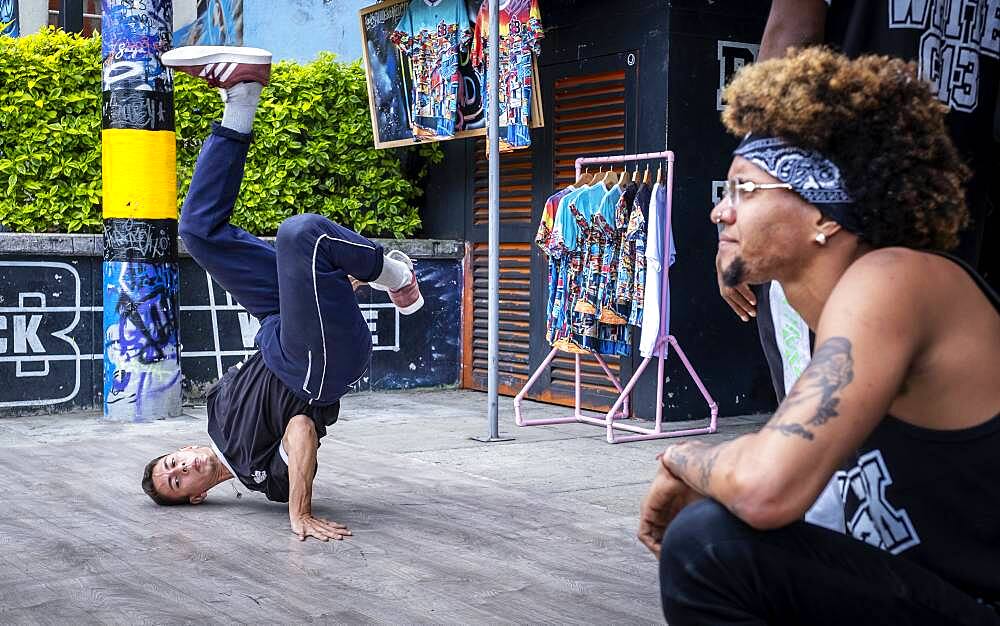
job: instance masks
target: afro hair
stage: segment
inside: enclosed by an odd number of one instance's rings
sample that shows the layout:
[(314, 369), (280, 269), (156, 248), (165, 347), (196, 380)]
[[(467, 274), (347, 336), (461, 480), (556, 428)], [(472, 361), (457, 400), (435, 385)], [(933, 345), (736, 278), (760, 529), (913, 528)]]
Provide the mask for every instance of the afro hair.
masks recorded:
[(927, 83), (918, 79), (914, 63), (875, 54), (852, 59), (823, 47), (792, 50), (783, 58), (769, 60), (743, 68), (724, 92), (728, 106), (721, 117), (728, 131), (737, 136), (748, 134), (779, 137), (794, 145), (821, 153), (837, 165), (855, 201), (862, 226), (861, 237), (876, 247), (898, 246), (947, 250), (958, 244), (958, 232), (968, 221), (964, 190), (969, 171), (961, 161), (944, 124), (947, 107), (934, 97)]

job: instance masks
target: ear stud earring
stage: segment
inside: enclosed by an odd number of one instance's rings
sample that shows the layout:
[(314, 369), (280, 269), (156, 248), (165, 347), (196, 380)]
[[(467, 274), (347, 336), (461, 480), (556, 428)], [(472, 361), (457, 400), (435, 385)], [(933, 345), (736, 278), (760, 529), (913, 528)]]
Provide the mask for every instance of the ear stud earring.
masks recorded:
[(815, 236), (815, 241), (821, 246), (825, 245), (827, 241), (827, 237), (824, 233), (820, 232)]

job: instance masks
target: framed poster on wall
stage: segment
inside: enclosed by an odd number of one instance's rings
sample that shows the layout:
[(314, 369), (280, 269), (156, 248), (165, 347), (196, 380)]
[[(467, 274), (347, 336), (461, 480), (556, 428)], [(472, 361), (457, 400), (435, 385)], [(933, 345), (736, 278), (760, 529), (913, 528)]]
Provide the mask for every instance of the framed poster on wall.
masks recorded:
[[(374, 141), (376, 149), (411, 145), (419, 142), (484, 136), (486, 132), (486, 115), (481, 78), (472, 66), (468, 49), (461, 50), (459, 57), (459, 70), (461, 85), (459, 92), (458, 113), (454, 135), (449, 137), (418, 137), (414, 135), (411, 124), (412, 66), (408, 57), (401, 53), (391, 39), (411, 0), (388, 0), (359, 10), (364, 70), (367, 83)], [(538, 70), (536, 61), (532, 69), (532, 84), (536, 86), (531, 93), (531, 128), (543, 126), (540, 94), (537, 85)], [(466, 8), (472, 22), (479, 8), (479, 0), (466, 0)]]

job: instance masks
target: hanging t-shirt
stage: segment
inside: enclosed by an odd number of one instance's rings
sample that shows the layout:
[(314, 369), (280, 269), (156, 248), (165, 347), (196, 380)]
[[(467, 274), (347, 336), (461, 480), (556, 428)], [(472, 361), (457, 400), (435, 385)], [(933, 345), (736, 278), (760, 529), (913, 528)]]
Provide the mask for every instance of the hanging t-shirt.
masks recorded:
[(618, 185), (613, 185), (611, 189), (606, 192), (591, 220), (591, 226), (586, 253), (583, 281), (581, 296), (574, 309), (581, 312), (596, 313), (598, 309), (598, 293), (602, 278), (602, 267), (608, 246), (614, 236), (614, 212), (618, 202), (622, 195), (622, 188)]
[(536, 245), (542, 250), (544, 254), (549, 255), (549, 243), (553, 230), (560, 200), (566, 195), (576, 188), (571, 185), (553, 194), (547, 199), (544, 205), (541, 218), (539, 224), (534, 240)]
[[(666, 294), (665, 311), (660, 312), (664, 248), (662, 238), (663, 231), (666, 227), (667, 189), (663, 184), (655, 183), (650, 204), (645, 248), (646, 266), (644, 297), (642, 312), (640, 343), (639, 350), (642, 357), (666, 355), (667, 345), (665, 341), (659, 350), (654, 351), (659, 332), (660, 320), (662, 315), (665, 333), (669, 333), (670, 293)], [(675, 263), (675, 251), (672, 227), (669, 234), (668, 267)]]
[[(540, 41), (543, 37), (538, 0), (501, 0), (499, 8), (500, 53), (498, 83), (499, 101), (500, 151), (507, 151), (530, 146), (530, 129), (533, 82), (533, 55), (540, 54)], [(483, 108), (488, 107), (487, 59), (489, 27), (489, 3), (485, 0), (480, 8), (472, 38), (471, 51), (472, 62), (480, 74), (486, 103)]]
[(454, 136), (458, 110), (458, 98), (460, 81), (459, 64), (459, 49), (461, 41), (469, 36), (468, 16), (464, 0), (412, 0), (391, 36), (393, 42), (401, 52), (409, 58), (412, 68), (412, 88), (409, 94), (410, 123), (416, 138), (449, 137)]
[(570, 341), (578, 346), (589, 350), (596, 348), (598, 334), (596, 314), (576, 310), (577, 303), (582, 296), (585, 276), (585, 265), (589, 248), (589, 242), (592, 238), (592, 220), (608, 190), (602, 182), (591, 186), (583, 193), (577, 197), (575, 202), (569, 205), (572, 217), (577, 222), (578, 230), (577, 242), (570, 256), (568, 284), (571, 290), (568, 304), (571, 326)]
[(535, 238), (536, 245), (540, 248), (547, 258), (548, 270), (548, 294), (546, 308), (546, 336), (550, 337), (553, 331), (552, 326), (552, 312), (558, 291), (560, 271), (560, 255), (554, 253), (551, 241), (555, 225), (559, 204), (562, 198), (576, 189), (572, 185), (565, 189), (561, 190), (546, 200), (543, 212)]
[(612, 307), (617, 316), (629, 322), (633, 312), (636, 298), (641, 299), (644, 282), (636, 280), (640, 274), (644, 277), (645, 259), (644, 247), (646, 215), (652, 191), (651, 187), (644, 183), (638, 189), (629, 212), (628, 224), (622, 234), (619, 250), (619, 261), (615, 292)]
[(548, 341), (553, 344), (567, 337), (569, 332), (570, 297), (573, 291), (570, 284), (572, 253), (579, 236), (579, 227), (569, 207), (576, 202), (577, 197), (589, 189), (588, 185), (583, 185), (560, 197), (549, 241), (550, 255), (557, 259), (556, 266), (556, 289), (553, 295), (549, 321), (547, 325), (550, 331), (547, 337)]
[(602, 281), (598, 288), (598, 306), (601, 323), (627, 326), (627, 319), (619, 315), (615, 309), (614, 303), (618, 277), (619, 266), (622, 256), (622, 240), (628, 225), (629, 216), (638, 188), (636, 183), (628, 182), (617, 204), (612, 222), (615, 232), (610, 247), (610, 253), (605, 257), (606, 267), (602, 267)]
[(601, 292), (612, 262), (613, 254), (620, 240), (614, 227), (617, 207), (624, 191), (622, 186), (615, 184), (604, 194), (597, 211), (591, 216), (588, 244), (580, 295), (574, 308), (575, 312), (582, 313), (580, 320), (585, 323), (586, 336), (583, 345), (605, 355), (626, 356), (631, 354), (631, 334), (628, 326), (603, 323), (599, 309)]

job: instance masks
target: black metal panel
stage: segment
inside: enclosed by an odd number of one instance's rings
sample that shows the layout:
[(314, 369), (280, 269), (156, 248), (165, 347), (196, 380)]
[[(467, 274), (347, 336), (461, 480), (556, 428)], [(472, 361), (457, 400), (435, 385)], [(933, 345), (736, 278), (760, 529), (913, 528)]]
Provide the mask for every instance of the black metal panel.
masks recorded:
[[(770, 4), (766, 1), (716, 0), (639, 0), (608, 7), (608, 3), (579, 0), (547, 0), (542, 7), (546, 34), (539, 60), (546, 128), (533, 130), (535, 211), (532, 226), (501, 226), (501, 242), (529, 241), (546, 196), (553, 192), (551, 119), (553, 77), (623, 64), (634, 69), (634, 78), (628, 82), (629, 97), (635, 104), (626, 121), (628, 151), (642, 152), (673, 149), (677, 156), (674, 201), (674, 228), (678, 257), (671, 273), (671, 327), (720, 406), (720, 415), (733, 415), (773, 409), (774, 398), (754, 324), (742, 324), (719, 297), (714, 269), (717, 234), (706, 218), (714, 197), (713, 181), (724, 179), (734, 141), (726, 134), (719, 119), (719, 88), (740, 66), (754, 59)], [(445, 163), (439, 169), (433, 193), (442, 193), (445, 202), (428, 201), (429, 223), (459, 223), (453, 212), (463, 206), (466, 240), (485, 241), (486, 227), (471, 225), (471, 153), (449, 145)], [(707, 408), (678, 358), (671, 356), (667, 363), (665, 398), (668, 420), (707, 415)], [(656, 375), (654, 366), (641, 379), (633, 397), (636, 415), (652, 416), (655, 410)], [(545, 260), (536, 254), (532, 261), (531, 311), (544, 311)], [(536, 366), (547, 351), (542, 315), (532, 315), (532, 364)], [(639, 360), (637, 356), (622, 363), (622, 375), (628, 377)], [(436, 214), (444, 204), (447, 216)], [(469, 178), (457, 180), (463, 171)], [(455, 194), (467, 194), (461, 201)]]
[(83, 0), (60, 0), (59, 5), (59, 27), (66, 32), (79, 33), (83, 32)]
[[(718, 97), (721, 83), (745, 62), (754, 60), (770, 4), (762, 1), (722, 0), (712, 3), (691, 1), (673, 2), (670, 22), (668, 122), (668, 145), (676, 154), (673, 231), (676, 239), (677, 260), (670, 273), (671, 329), (720, 406), (720, 415), (737, 415), (773, 409), (775, 400), (754, 323), (741, 323), (719, 296), (714, 266), (718, 232), (707, 216), (717, 197), (715, 181), (724, 179), (737, 140), (727, 135), (721, 123)], [(675, 355), (667, 360), (667, 383), (664, 398), (666, 419), (681, 419), (706, 415), (705, 402)], [(645, 375), (634, 399), (642, 414), (651, 415), (655, 409), (655, 374)]]

